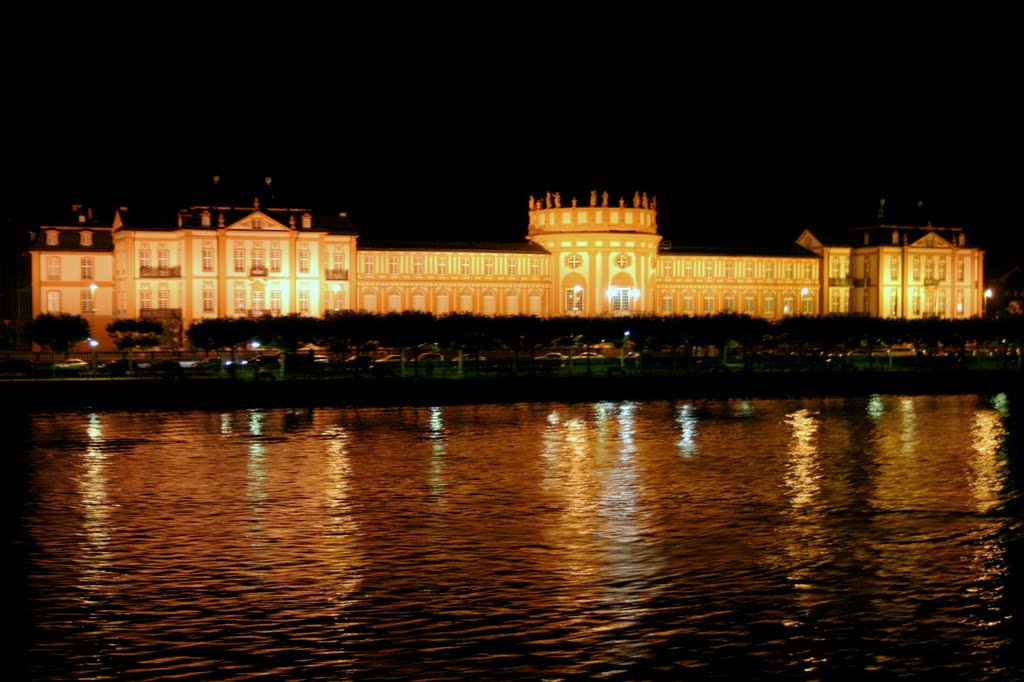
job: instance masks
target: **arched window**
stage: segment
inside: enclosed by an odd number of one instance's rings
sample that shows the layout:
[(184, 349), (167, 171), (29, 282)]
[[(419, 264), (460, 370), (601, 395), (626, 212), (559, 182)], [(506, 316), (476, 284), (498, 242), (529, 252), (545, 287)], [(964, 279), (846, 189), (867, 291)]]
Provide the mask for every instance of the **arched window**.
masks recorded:
[(531, 290), (529, 294), (529, 314), (532, 315), (539, 316), (543, 314), (543, 301), (541, 292), (537, 290)]
[(735, 294), (732, 292), (726, 292), (723, 299), (723, 311), (729, 313), (735, 312)]
[(682, 312), (687, 315), (695, 315), (695, 298), (693, 292), (686, 292), (683, 296), (683, 303)]
[(412, 308), (414, 311), (421, 312), (425, 310), (426, 306), (426, 296), (423, 289), (415, 289), (412, 294)]
[(767, 294), (764, 298), (764, 316), (770, 318), (775, 316), (775, 296), (772, 294)]
[(369, 312), (377, 312), (378, 308), (377, 301), (377, 293), (375, 289), (366, 289), (363, 294), (363, 308)]
[(472, 300), (472, 292), (468, 289), (464, 289), (459, 292), (459, 311), (468, 313), (473, 311)]
[(449, 313), (451, 309), (450, 306), (450, 297), (448, 289), (443, 289), (438, 291), (437, 296), (436, 312), (440, 315)]
[(715, 301), (714, 296), (711, 292), (706, 292), (703, 296), (703, 308), (702, 313), (708, 315), (716, 313), (715, 306)]
[(506, 291), (505, 300), (505, 314), (510, 315), (519, 315), (519, 309), (518, 293), (514, 290), (510, 289)]
[(401, 308), (401, 292), (397, 289), (389, 289), (387, 295), (387, 300), (388, 312), (398, 312)]
[(483, 314), (488, 315), (496, 315), (496, 297), (493, 290), (488, 289), (483, 292), (482, 299), (482, 304)]
[(754, 315), (756, 312), (756, 300), (755, 295), (751, 292), (744, 293), (744, 302), (743, 313), (750, 315)]
[(667, 314), (671, 314), (673, 311), (673, 302), (674, 304), (672, 293), (668, 291), (662, 293), (661, 299), (662, 307), (661, 305), (662, 313)]
[(795, 313), (794, 302), (794, 294), (787, 292), (783, 298), (783, 315), (791, 315)]

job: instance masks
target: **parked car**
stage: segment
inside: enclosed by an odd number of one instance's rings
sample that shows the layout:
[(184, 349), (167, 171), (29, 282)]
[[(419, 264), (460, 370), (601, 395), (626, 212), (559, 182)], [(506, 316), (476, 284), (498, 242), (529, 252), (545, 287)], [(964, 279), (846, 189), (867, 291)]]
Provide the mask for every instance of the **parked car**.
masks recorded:
[(549, 362), (563, 362), (569, 357), (559, 352), (548, 352), (541, 355), (535, 356), (534, 360)]
[(417, 356), (417, 360), (421, 362), (441, 362), (445, 360), (444, 356), (439, 353), (435, 352), (425, 352), (421, 353)]
[(603, 355), (597, 352), (591, 351), (585, 351), (571, 357), (574, 360), (601, 359), (605, 358)]
[(122, 376), (126, 375), (135, 369), (135, 366), (127, 359), (122, 358), (107, 362), (100, 365), (97, 369), (102, 373), (111, 376)]
[(58, 362), (54, 364), (54, 368), (58, 373), (65, 374), (78, 374), (86, 372), (90, 366), (88, 362), (84, 360), (76, 358), (70, 358)]
[(401, 363), (403, 359), (401, 355), (397, 354), (389, 354), (382, 358), (375, 361), (375, 364), (394, 364)]

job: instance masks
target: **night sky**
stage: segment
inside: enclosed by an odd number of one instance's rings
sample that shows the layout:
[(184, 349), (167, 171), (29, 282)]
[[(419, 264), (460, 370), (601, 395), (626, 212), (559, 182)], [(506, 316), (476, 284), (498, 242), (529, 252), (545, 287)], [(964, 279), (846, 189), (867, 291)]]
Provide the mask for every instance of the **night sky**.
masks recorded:
[(591, 188), (630, 198), (636, 189), (658, 197), (660, 232), (674, 243), (788, 246), (805, 227), (830, 229), (875, 223), (879, 198), (887, 198), (887, 221), (965, 226), (969, 242), (987, 249), (990, 275), (1019, 262), (1019, 204), (1023, 175), (1021, 12), (993, 4), (938, 10), (932, 4), (860, 3), (733, 4), (696, 2), (671, 7), (633, 2), (611, 10), (592, 3), (559, 4), (337, 3), (331, 8), (242, 5), (184, 8), (178, 3), (135, 4), (128, 14), (98, 6), (10, 10), (5, 44), (7, 137), (4, 188), (10, 230), (24, 230), (48, 211), (75, 202), (173, 212), (195, 202), (216, 174), (246, 202), (268, 175), (278, 203), (330, 212), (347, 211), (366, 238), (517, 241), (525, 237), (527, 198), (555, 190), (586, 203)]

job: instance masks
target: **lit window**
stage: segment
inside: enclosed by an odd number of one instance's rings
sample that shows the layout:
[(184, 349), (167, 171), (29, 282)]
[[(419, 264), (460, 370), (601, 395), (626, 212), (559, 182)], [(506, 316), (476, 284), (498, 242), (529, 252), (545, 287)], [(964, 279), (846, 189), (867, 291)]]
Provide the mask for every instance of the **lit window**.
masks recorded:
[(300, 273), (310, 273), (310, 252), (308, 248), (304, 246), (299, 249), (298, 258), (298, 268)]
[(94, 259), (91, 257), (82, 257), (80, 265), (80, 269), (81, 279), (86, 280), (91, 280), (94, 276)]
[(390, 256), (388, 265), (389, 269), (389, 274), (398, 274), (399, 270), (399, 261), (398, 256)]
[(59, 235), (57, 231), (48, 231), (46, 234), (46, 244), (49, 246), (57, 246), (59, 243)]
[(213, 272), (213, 248), (205, 245), (202, 249), (202, 272)]
[(245, 291), (242, 289), (236, 289), (234, 292), (234, 311), (237, 313), (241, 313), (245, 311), (246, 307)]
[(47, 312), (53, 314), (60, 313), (60, 291), (48, 291), (46, 296), (47, 304)]
[(264, 309), (264, 292), (259, 290), (253, 291), (251, 296), (252, 306), (252, 311), (254, 315), (261, 315)]
[(510, 276), (518, 276), (518, 260), (511, 258), (509, 258), (506, 263), (507, 273)]
[(61, 280), (61, 258), (56, 256), (47, 257), (47, 280)]
[(234, 250), (234, 272), (244, 272), (245, 268), (245, 256), (244, 249), (236, 247)]
[(272, 246), (270, 252), (270, 271), (279, 273), (281, 270), (281, 251), (279, 246)]
[(280, 315), (282, 311), (282, 300), (281, 291), (277, 290), (271, 290), (270, 295), (270, 306), (271, 312), (275, 315)]
[(579, 267), (582, 263), (582, 258), (577, 254), (571, 254), (566, 259), (566, 264), (568, 268), (574, 269)]
[(93, 293), (91, 289), (83, 289), (80, 295), (81, 311), (84, 314), (94, 313), (94, 306)]
[(150, 249), (146, 248), (141, 248), (139, 251), (139, 262), (140, 268), (149, 268), (151, 264), (151, 253)]
[(167, 310), (169, 307), (169, 293), (167, 289), (160, 289), (158, 292), (158, 310)]
[(214, 292), (211, 290), (204, 290), (202, 293), (202, 308), (204, 313), (214, 313)]
[(618, 254), (615, 259), (615, 264), (619, 269), (623, 269), (629, 266), (630, 262), (629, 256), (625, 254)]
[(148, 310), (152, 308), (151, 293), (148, 289), (140, 290), (139, 294), (140, 310)]
[(565, 290), (566, 312), (571, 313), (582, 313), (584, 309), (583, 291), (582, 287), (577, 286)]
[(494, 258), (486, 258), (485, 261), (485, 275), (490, 276), (494, 276)]
[(469, 275), (471, 271), (471, 264), (469, 258), (462, 258), (461, 263), (461, 275)]
[(80, 246), (93, 246), (93, 237), (92, 233), (88, 231), (80, 232)]
[(298, 302), (299, 314), (310, 314), (310, 292), (307, 290), (300, 290), (298, 293)]

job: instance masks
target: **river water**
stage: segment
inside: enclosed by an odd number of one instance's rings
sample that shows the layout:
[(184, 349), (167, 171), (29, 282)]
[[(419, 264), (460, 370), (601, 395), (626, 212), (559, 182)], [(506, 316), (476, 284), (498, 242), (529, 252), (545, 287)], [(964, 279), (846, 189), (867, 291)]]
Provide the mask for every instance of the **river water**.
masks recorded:
[(285, 679), (290, 680), (641, 679), (1024, 679), (1024, 560), (1022, 528), (1020, 405), (1003, 395), (731, 401), (552, 403), (439, 407), (168, 412), (153, 411), (32, 413), (11, 423), (5, 477), (14, 532), (16, 663), (20, 677), (35, 680)]

